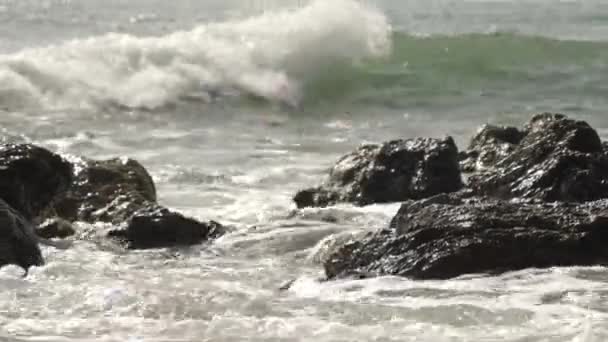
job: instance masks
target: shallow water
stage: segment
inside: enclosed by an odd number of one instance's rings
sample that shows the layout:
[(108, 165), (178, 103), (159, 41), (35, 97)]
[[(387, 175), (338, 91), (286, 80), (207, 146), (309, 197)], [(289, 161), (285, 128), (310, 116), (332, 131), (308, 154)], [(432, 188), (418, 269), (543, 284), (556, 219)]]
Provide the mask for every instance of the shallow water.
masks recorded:
[[(67, 250), (43, 249), (48, 264), (21, 278), (22, 271), (12, 267), (0, 269), (0, 336), (7, 341), (519, 341), (604, 341), (608, 336), (608, 271), (602, 267), (526, 270), (493, 277), (473, 275), (447, 281), (414, 281), (391, 277), (354, 281), (318, 282), (323, 270), (314, 257), (326, 237), (384, 227), (399, 207), (395, 204), (355, 208), (349, 205), (296, 211), (290, 199), (299, 188), (316, 184), (340, 155), (363, 143), (402, 137), (453, 135), (461, 148), (480, 123), (522, 124), (536, 111), (562, 111), (591, 123), (608, 140), (606, 72), (608, 68), (608, 7), (600, 1), (555, 2), (546, 0), (504, 1), (376, 1), (372, 7), (348, 0), (316, 1), (297, 9), (287, 2), (112, 0), (0, 1), (0, 121), (3, 140), (32, 142), (62, 153), (104, 158), (127, 154), (139, 160), (153, 173), (161, 203), (193, 216), (233, 224), (233, 231), (212, 244), (189, 248), (120, 253), (84, 241)], [(294, 279), (288, 291), (278, 289)]]

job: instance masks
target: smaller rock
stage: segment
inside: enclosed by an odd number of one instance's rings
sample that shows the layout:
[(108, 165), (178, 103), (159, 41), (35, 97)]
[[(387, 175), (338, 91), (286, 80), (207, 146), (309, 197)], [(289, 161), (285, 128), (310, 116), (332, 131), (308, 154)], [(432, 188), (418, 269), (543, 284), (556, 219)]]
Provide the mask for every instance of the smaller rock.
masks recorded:
[(320, 186), (299, 191), (294, 197), (293, 199), (296, 204), (297, 208), (314, 207), (326, 207), (338, 203), (342, 201), (339, 192), (326, 189)]
[(298, 279), (291, 279), (286, 281), (285, 281), (279, 286), (278, 290), (281, 291), (288, 291), (293, 285), (297, 280)]
[(463, 172), (471, 172), (483, 170), (493, 166), (499, 161), (509, 155), (521, 141), (524, 137), (526, 133), (514, 127), (487, 125), (482, 126), (471, 140), (467, 151), (463, 152), (459, 155), (460, 159), (461, 168)]
[(358, 205), (394, 202), (429, 197), (437, 194), (457, 191), (463, 186), (459, 168), (457, 148), (451, 136), (441, 140), (424, 138), (390, 141), (380, 145), (365, 145), (342, 157), (331, 170), (328, 180), (320, 186), (300, 191), (295, 195), (294, 200), (298, 207), (323, 207), (346, 201)]
[(63, 239), (72, 236), (76, 233), (72, 223), (66, 220), (59, 218), (46, 219), (42, 224), (37, 227), (35, 231), (38, 236), (45, 239), (59, 238)]
[(209, 239), (221, 236), (224, 232), (224, 227), (219, 223), (212, 221), (205, 223), (189, 218), (158, 205), (149, 204), (145, 207), (138, 210), (129, 217), (124, 223), (114, 226), (108, 233), (109, 236), (125, 243), (126, 248), (139, 249), (165, 247), (197, 244)]

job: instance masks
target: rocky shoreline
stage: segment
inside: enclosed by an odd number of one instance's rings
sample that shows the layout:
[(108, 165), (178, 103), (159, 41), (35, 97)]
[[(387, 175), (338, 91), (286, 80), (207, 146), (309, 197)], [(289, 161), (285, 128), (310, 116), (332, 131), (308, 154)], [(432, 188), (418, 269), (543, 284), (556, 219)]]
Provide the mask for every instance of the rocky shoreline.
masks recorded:
[[(74, 237), (78, 239), (86, 239), (127, 249), (138, 249), (177, 246), (197, 244), (223, 234), (225, 227), (214, 221), (200, 222), (157, 204), (155, 186), (151, 176), (141, 164), (132, 159), (125, 158), (97, 161), (68, 156), (63, 157), (37, 146), (25, 144), (8, 144), (0, 147), (0, 216), (2, 220), (0, 243), (7, 247), (0, 249), (0, 265), (15, 264), (24, 268), (44, 264), (38, 244), (43, 239)], [(90, 224), (75, 224), (81, 222)]]
[[(396, 275), (419, 279), (445, 279), (471, 273), (496, 273), (533, 267), (608, 265), (608, 218), (608, 146), (586, 122), (574, 120), (560, 114), (544, 113), (536, 115), (522, 128), (485, 125), (478, 130), (465, 151), (459, 151), (451, 136), (441, 139), (422, 138), (394, 140), (379, 144), (362, 146), (339, 159), (325, 180), (318, 186), (298, 192), (293, 199), (298, 208), (330, 206), (339, 203), (350, 203), (361, 206), (378, 203), (403, 203), (389, 226), (368, 234), (353, 235), (349, 238), (338, 237), (321, 261), (328, 279)], [(26, 268), (44, 263), (39, 246), (48, 239), (86, 239), (127, 249), (139, 249), (194, 245), (217, 238), (226, 232), (226, 227), (214, 221), (200, 222), (158, 204), (155, 184), (146, 169), (134, 159), (89, 160), (83, 157), (62, 156), (37, 146), (26, 144), (8, 144), (0, 146), (0, 217), (3, 223), (0, 229), (0, 266), (14, 264)]]
[[(328, 279), (388, 275), (404, 276), (419, 279), (446, 279), (470, 273), (497, 273), (534, 267), (604, 265), (608, 262), (608, 204), (608, 145), (601, 141), (596, 131), (585, 122), (570, 119), (560, 114), (544, 113), (535, 116), (522, 128), (484, 125), (480, 128), (466, 151), (458, 152), (449, 137), (443, 140), (427, 139), (385, 143), (372, 148), (364, 147), (342, 158), (331, 171), (327, 181), (318, 187), (301, 191), (293, 198), (298, 206), (322, 206), (340, 201), (357, 205), (387, 202), (377, 193), (391, 193), (390, 202), (404, 202), (389, 226), (376, 232), (331, 245), (332, 250), (323, 258), (323, 265)], [(369, 149), (391, 153), (368, 153)]]

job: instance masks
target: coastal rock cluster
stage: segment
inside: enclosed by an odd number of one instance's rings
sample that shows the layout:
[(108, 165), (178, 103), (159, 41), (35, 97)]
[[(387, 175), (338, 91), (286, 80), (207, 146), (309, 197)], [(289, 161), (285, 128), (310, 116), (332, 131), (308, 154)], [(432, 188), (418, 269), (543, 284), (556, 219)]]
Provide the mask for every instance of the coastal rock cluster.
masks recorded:
[(118, 158), (100, 161), (79, 158), (73, 161), (73, 180), (65, 192), (56, 197), (50, 208), (53, 216), (72, 222), (77, 221), (91, 223), (111, 223), (103, 233), (108, 237), (123, 243), (127, 248), (148, 248), (196, 244), (222, 234), (223, 227), (217, 222), (200, 222), (164, 207), (158, 204), (156, 190), (152, 178), (141, 164), (135, 160), (127, 158)]
[(197, 244), (222, 234), (225, 228), (217, 222), (201, 222), (164, 207), (156, 202), (156, 190), (152, 178), (143, 166), (133, 159), (121, 158), (99, 161), (73, 157), (62, 157), (43, 148), (27, 144), (7, 144), (0, 147), (0, 265), (15, 264), (25, 268), (44, 263), (38, 244), (42, 239), (91, 236), (90, 232), (79, 232), (73, 222), (86, 222), (89, 230), (99, 230), (93, 235), (129, 249), (162, 247)]
[[(493, 273), (536, 267), (608, 264), (608, 190), (608, 145), (601, 141), (596, 131), (585, 122), (570, 119), (560, 114), (544, 113), (535, 116), (522, 128), (484, 125), (472, 139), (467, 150), (459, 153), (455, 147), (447, 148), (437, 140), (425, 139), (425, 148), (421, 149), (418, 144), (389, 142), (375, 147), (372, 151), (390, 150), (393, 155), (401, 155), (405, 159), (394, 164), (374, 153), (364, 153), (362, 148), (341, 159), (331, 172), (328, 180), (319, 187), (298, 193), (294, 199), (298, 206), (322, 206), (336, 201), (349, 202), (357, 205), (391, 201), (404, 203), (388, 227), (336, 245), (324, 260), (324, 269), (328, 278), (394, 275), (423, 279), (445, 279), (471, 273)], [(391, 193), (390, 197), (378, 196), (377, 191)], [(368, 172), (378, 167), (385, 172)], [(412, 188), (433, 190), (416, 192)], [(372, 184), (381, 184), (380, 188), (374, 189)], [(433, 160), (430, 165), (419, 161)], [(417, 153), (410, 153), (413, 145)], [(345, 164), (344, 160), (354, 160)], [(400, 169), (397, 165), (407, 165)]]
[[(585, 122), (571, 119), (561, 114), (545, 113), (533, 116), (522, 128), (483, 125), (472, 138), (466, 150), (460, 152), (451, 136), (441, 139), (422, 138), (393, 140), (380, 144), (364, 145), (339, 159), (319, 186), (300, 191), (293, 197), (297, 208), (325, 207), (341, 203), (359, 205), (398, 202), (402, 205), (388, 227), (368, 233), (352, 234), (329, 243), (320, 260), (328, 279), (393, 275), (422, 279), (444, 279), (472, 273), (490, 274), (533, 267), (539, 268), (562, 266), (608, 264), (608, 185), (608, 142), (602, 142), (596, 131)], [(82, 157), (63, 156), (30, 144), (0, 144), (0, 265), (15, 264), (24, 268), (45, 263), (38, 244), (49, 239), (95, 239), (129, 249), (153, 248), (199, 244), (224, 234), (226, 227), (214, 221), (202, 222), (158, 204), (155, 184), (147, 170), (138, 161), (128, 158), (93, 160)]]

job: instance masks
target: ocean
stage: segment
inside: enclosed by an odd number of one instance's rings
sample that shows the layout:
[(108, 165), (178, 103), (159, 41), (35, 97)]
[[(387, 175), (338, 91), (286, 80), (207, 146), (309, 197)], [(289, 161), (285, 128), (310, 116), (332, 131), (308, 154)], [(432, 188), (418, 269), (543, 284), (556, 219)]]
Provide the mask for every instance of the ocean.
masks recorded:
[[(487, 122), (520, 126), (538, 111), (561, 112), (590, 123), (608, 140), (608, 3), (604, 0), (314, 0), (310, 1), (180, 0), (0, 0), (0, 141), (31, 142), (61, 153), (100, 158), (128, 156), (138, 159), (153, 175), (161, 203), (194, 217), (233, 225), (231, 232), (213, 243), (188, 248), (122, 252), (110, 251), (87, 241), (76, 241), (68, 251), (44, 246), (45, 266), (33, 268), (25, 279), (17, 267), (0, 268), (0, 339), (8, 341), (429, 341), (596, 342), (608, 340), (608, 270), (602, 267), (530, 269), (495, 276), (471, 275), (444, 281), (416, 281), (397, 277), (321, 282), (323, 274), (317, 255), (331, 235), (371, 230), (386, 226), (400, 205), (334, 206), (329, 208), (296, 210), (291, 198), (297, 190), (319, 183), (337, 158), (361, 144), (399, 138), (453, 136), (462, 150), (479, 125)], [(293, 280), (288, 291), (278, 289)]]

